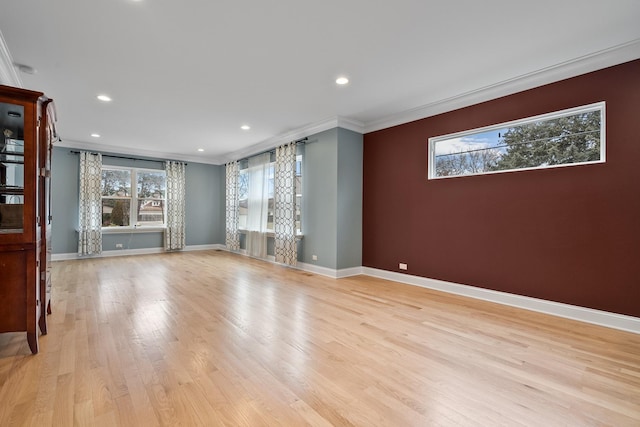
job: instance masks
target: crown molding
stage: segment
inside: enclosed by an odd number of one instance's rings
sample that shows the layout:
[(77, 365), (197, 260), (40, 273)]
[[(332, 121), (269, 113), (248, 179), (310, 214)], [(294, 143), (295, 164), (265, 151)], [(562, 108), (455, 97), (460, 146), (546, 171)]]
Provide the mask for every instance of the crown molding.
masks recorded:
[(640, 39), (636, 39), (629, 42), (583, 56), (490, 85), (441, 100), (391, 115), (365, 123), (363, 134), (399, 125), (487, 101), (529, 89), (605, 68), (640, 58)]
[[(316, 134), (331, 129), (339, 127), (363, 134), (403, 124), (515, 93), (619, 64), (640, 58), (640, 38), (635, 40), (513, 78), (411, 109), (367, 122), (339, 116), (331, 117), (267, 139), (245, 148), (219, 156), (195, 156), (167, 153), (67, 140), (56, 145), (60, 146), (85, 150), (118, 153), (154, 158), (163, 158), (207, 164), (220, 165), (270, 150), (280, 145)], [(0, 35), (0, 81), (6, 84), (4, 79), (15, 79), (22, 86), (1, 33)]]
[(57, 143), (56, 146), (81, 150), (130, 155), (156, 159), (168, 159), (215, 165), (222, 165), (230, 161), (241, 159), (270, 150), (280, 145), (316, 134), (329, 129), (340, 127), (360, 133), (364, 133), (364, 124), (355, 120), (342, 117), (334, 117), (270, 138), (246, 148), (221, 156), (192, 156), (173, 153), (169, 153), (138, 149), (133, 149), (125, 147), (65, 139)]
[(316, 134), (331, 129), (339, 127), (354, 131), (360, 133), (364, 133), (364, 123), (343, 117), (336, 116), (281, 134), (270, 138), (246, 148), (232, 152), (224, 156), (224, 161), (219, 164), (249, 157), (272, 149), (280, 145)]
[(343, 128), (349, 130), (362, 134), (366, 133), (365, 132), (365, 124), (357, 120), (339, 116), (337, 118), (337, 127)]
[(23, 86), (22, 82), (16, 70), (9, 50), (1, 31), (0, 32), (0, 84), (22, 88)]
[(243, 149), (232, 152), (224, 156), (224, 163), (252, 156), (272, 149), (280, 145), (303, 138), (333, 128), (337, 127), (337, 118), (333, 118), (327, 119), (272, 137), (250, 146)]
[(102, 144), (90, 143), (65, 139), (54, 145), (61, 147), (96, 152), (128, 155), (137, 156), (141, 158), (185, 161), (189, 162), (205, 164), (219, 165), (224, 163), (220, 158), (211, 156), (207, 157), (185, 155), (177, 153), (162, 152), (149, 150), (133, 149), (125, 147)]

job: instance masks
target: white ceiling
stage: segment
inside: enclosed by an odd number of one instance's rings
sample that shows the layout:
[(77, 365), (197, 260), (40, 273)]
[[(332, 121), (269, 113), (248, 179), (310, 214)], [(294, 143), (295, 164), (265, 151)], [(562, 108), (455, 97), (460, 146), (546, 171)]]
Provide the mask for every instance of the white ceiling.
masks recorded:
[[(393, 0), (332, 0), (316, 1), (292, 0), (141, 0), (4, 0), (0, 12), (0, 28), (6, 49), (4, 59), (34, 67), (38, 72), (32, 75), (11, 69), (1, 75), (13, 75), (15, 85), (44, 92), (56, 101), (62, 145), (213, 163), (220, 163), (336, 125), (367, 132), (640, 57), (640, 1), (636, 0), (483, 0)], [(350, 84), (339, 88), (334, 81), (340, 74), (350, 77)], [(109, 94), (114, 100), (107, 104), (95, 100), (98, 93)], [(240, 130), (242, 124), (252, 125), (249, 131)], [(91, 138), (92, 133), (102, 134), (100, 139)]]

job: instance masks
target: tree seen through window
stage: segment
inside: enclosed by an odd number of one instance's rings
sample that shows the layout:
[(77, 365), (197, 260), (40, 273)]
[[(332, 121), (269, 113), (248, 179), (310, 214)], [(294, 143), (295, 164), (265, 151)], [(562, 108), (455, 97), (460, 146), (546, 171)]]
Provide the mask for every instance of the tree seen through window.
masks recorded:
[(556, 115), (537, 120), (526, 120), (503, 127), (496, 126), (475, 132), (471, 131), (451, 137), (443, 137), (433, 138), (430, 142), (430, 153), (432, 157), (430, 178), (478, 174), (513, 170), (551, 167), (561, 165), (597, 162), (604, 160), (603, 134), (604, 104), (598, 104), (578, 111), (561, 112)]

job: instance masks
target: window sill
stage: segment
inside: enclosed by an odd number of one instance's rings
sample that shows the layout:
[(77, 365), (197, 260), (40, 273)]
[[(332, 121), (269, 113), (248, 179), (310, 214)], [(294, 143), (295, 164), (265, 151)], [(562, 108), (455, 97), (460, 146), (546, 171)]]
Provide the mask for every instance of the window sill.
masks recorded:
[(128, 227), (123, 226), (121, 227), (105, 227), (101, 229), (103, 234), (108, 234), (131, 233), (146, 233), (163, 232), (167, 228), (164, 226), (126, 226)]

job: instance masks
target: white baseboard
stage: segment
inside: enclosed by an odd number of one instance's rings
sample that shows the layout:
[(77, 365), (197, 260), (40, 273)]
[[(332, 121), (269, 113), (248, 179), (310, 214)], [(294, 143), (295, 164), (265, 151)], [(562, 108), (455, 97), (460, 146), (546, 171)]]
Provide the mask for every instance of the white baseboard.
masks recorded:
[(454, 294), (501, 304), (570, 319), (640, 334), (640, 318), (567, 304), (529, 297), (472, 286), (443, 281), (400, 273), (366, 267), (356, 267), (338, 270), (299, 262), (295, 268), (336, 279), (359, 275), (365, 275)]
[(337, 278), (337, 270), (311, 264), (299, 262), (294, 266), (298, 269), (309, 272), (332, 278)]
[(188, 245), (182, 250), (186, 252), (189, 251), (213, 250), (226, 250), (226, 246), (222, 244), (210, 244), (206, 245)]
[[(52, 261), (59, 261), (80, 259), (99, 258), (122, 256), (128, 256), (166, 253), (163, 247), (156, 247), (154, 248), (132, 249), (123, 249), (104, 251), (100, 254), (84, 256), (80, 256), (76, 253), (52, 254)], [(219, 244), (212, 244), (208, 245), (194, 245), (186, 246), (182, 251), (186, 252), (190, 251), (211, 250), (226, 250), (226, 246)]]
[(165, 252), (163, 248), (156, 248), (132, 249), (123, 249), (104, 251), (99, 254), (80, 256), (76, 253), (56, 254), (52, 254), (52, 261), (59, 261), (81, 259), (104, 258), (108, 257), (127, 256), (141, 255), (162, 253)]
[[(550, 301), (471, 286), (367, 267), (355, 267), (338, 270), (306, 263), (298, 262), (295, 268), (336, 279), (359, 275), (365, 275), (468, 297), (571, 319), (630, 332), (640, 334), (640, 318), (567, 304)], [(52, 261), (57, 261), (77, 259), (162, 253), (164, 248), (150, 248), (148, 249), (122, 250), (106, 251), (99, 255), (86, 257), (79, 257), (76, 253), (66, 254), (56, 254), (52, 255)], [(215, 244), (213, 245), (201, 245), (187, 246), (183, 251), (212, 250), (227, 250), (225, 245)], [(273, 257), (269, 258), (266, 262), (274, 262)]]
[(349, 268), (341, 269), (337, 271), (337, 278), (344, 278), (353, 276), (362, 275), (363, 273), (363, 268), (361, 267), (352, 267), (354, 268)]
[(70, 260), (79, 259), (77, 253), (55, 253), (57, 254), (52, 254), (51, 259), (53, 262)]
[(403, 283), (473, 298), (543, 313), (584, 322), (640, 334), (640, 318), (577, 306), (497, 291), (416, 276), (366, 267), (362, 267), (362, 274)]
[(329, 268), (306, 263), (298, 262), (296, 268), (306, 271), (325, 276), (337, 279), (342, 278), (364, 274), (362, 272), (362, 267), (357, 267), (341, 269), (338, 270)]
[[(342, 269), (338, 270), (316, 265), (302, 262), (297, 262), (296, 266), (290, 266), (293, 268), (336, 279), (341, 278), (358, 275), (362, 274), (362, 267), (357, 267)], [(260, 260), (283, 265), (275, 262), (275, 256), (270, 255), (265, 258), (254, 258)], [(250, 257), (245, 250), (240, 250), (238, 251), (229, 251), (245, 256)], [(219, 249), (228, 251), (225, 245), (221, 245)]]

